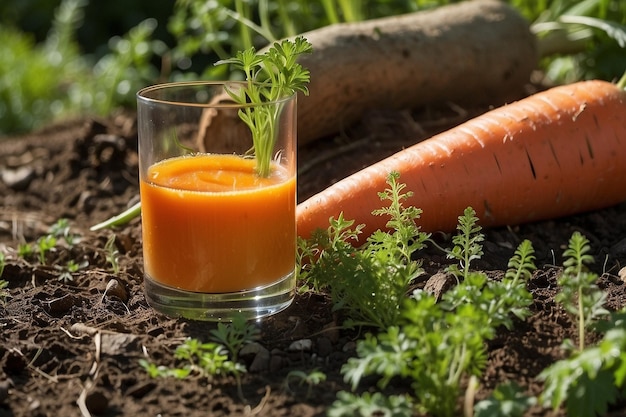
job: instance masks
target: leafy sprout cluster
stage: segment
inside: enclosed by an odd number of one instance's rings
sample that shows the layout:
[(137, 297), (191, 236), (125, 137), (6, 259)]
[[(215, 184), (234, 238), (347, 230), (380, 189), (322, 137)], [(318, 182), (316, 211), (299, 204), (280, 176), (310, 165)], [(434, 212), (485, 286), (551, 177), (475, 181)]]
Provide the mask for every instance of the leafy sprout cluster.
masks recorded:
[(328, 291), (331, 295), (335, 309), (345, 311), (349, 318), (349, 325), (369, 326), (379, 328), (385, 328), (396, 323), (400, 314), (398, 307), (406, 296), (410, 283), (423, 272), (420, 260), (414, 259), (414, 254), (425, 246), (425, 242), (429, 235), (420, 231), (415, 223), (422, 211), (412, 207), (404, 207), (402, 201), (409, 197), (411, 193), (402, 193), (405, 186), (397, 181), (399, 177), (395, 172), (388, 179), (389, 188), (379, 194), (381, 200), (389, 202), (389, 206), (376, 211), (375, 215), (388, 215), (390, 219), (387, 225), (394, 230), (390, 233), (378, 231), (371, 235), (361, 248), (356, 248), (354, 243), (358, 240), (362, 225), (352, 228), (354, 222), (345, 220), (341, 214), (337, 219), (331, 218), (329, 229), (315, 231), (310, 241), (299, 240), (298, 268), (303, 285), (316, 289)]
[(312, 46), (304, 37), (298, 36), (293, 41), (289, 40), (274, 43), (265, 53), (258, 53), (254, 47), (238, 53), (235, 57), (217, 62), (217, 65), (231, 64), (237, 69), (242, 70), (245, 75), (245, 85), (241, 88), (228, 88), (227, 92), (235, 102), (245, 106), (239, 110), (239, 117), (250, 129), (252, 134), (253, 146), (252, 150), (257, 161), (257, 174), (262, 177), (268, 177), (271, 172), (271, 164), (278, 133), (278, 124), (282, 109), (284, 105), (280, 101), (290, 97), (299, 92), (308, 94), (307, 85), (310, 79), (310, 72), (296, 61), (301, 54), (312, 52)]
[[(454, 247), (446, 251), (450, 258), (457, 260), (458, 264), (448, 270), (458, 275), (459, 283), (444, 295), (440, 303), (434, 295), (420, 289), (407, 294), (408, 284), (416, 277), (411, 275), (403, 288), (404, 293), (398, 292), (394, 298), (397, 315), (374, 334), (370, 333), (357, 343), (357, 356), (348, 360), (342, 369), (346, 381), (355, 391), (364, 377), (378, 377), (378, 388), (384, 391), (395, 377), (410, 381), (412, 394), (385, 396), (381, 393), (359, 395), (349, 392), (342, 392), (328, 414), (332, 416), (365, 416), (364, 410), (384, 410), (392, 415), (412, 415), (415, 411), (441, 417), (457, 415), (457, 399), (461, 393), (462, 383), (469, 378), (480, 376), (486, 365), (486, 342), (494, 337), (498, 326), (513, 327), (512, 315), (522, 319), (529, 315), (528, 307), (533, 299), (525, 286), (535, 268), (533, 248), (529, 241), (523, 241), (514, 253), (505, 276), (499, 281), (490, 279), (483, 273), (472, 271), (471, 262), (482, 254), (480, 242), (484, 240), (473, 209), (469, 208), (459, 218), (458, 235), (453, 239)], [(391, 210), (382, 210), (393, 218), (403, 218), (399, 213), (412, 213), (407, 217), (413, 220), (419, 210), (404, 208), (399, 203), (404, 197), (400, 192), (403, 188), (396, 185), (397, 173), (389, 176), (390, 188), (384, 196), (391, 200)], [(353, 306), (346, 305), (352, 298), (342, 300), (338, 307), (346, 310), (348, 315), (361, 314), (360, 308), (377, 312), (377, 302), (387, 306), (388, 293), (372, 299), (370, 305), (357, 302)], [(329, 275), (334, 286), (338, 280), (347, 288), (365, 287), (364, 292), (372, 289), (353, 271), (343, 271), (340, 276), (333, 271)], [(385, 246), (403, 247), (403, 240), (397, 241), (393, 236), (401, 233), (408, 223), (392, 221), (396, 229), (393, 233), (377, 232), (379, 242), (383, 240)], [(406, 265), (407, 259), (387, 256), (386, 268), (392, 271), (396, 269), (395, 263)], [(417, 250), (423, 247), (429, 235), (423, 234), (412, 248)], [(363, 251), (373, 258), (377, 256), (368, 251), (369, 240)], [(409, 228), (415, 227), (413, 221), (408, 221)], [(323, 259), (318, 255), (316, 263)], [(408, 259), (414, 256), (412, 250)]]
[[(61, 264), (57, 263), (50, 265), (51, 261), (49, 254), (65, 250), (70, 250), (81, 241), (82, 237), (80, 234), (73, 232), (68, 219), (64, 218), (60, 218), (48, 228), (48, 232), (40, 236), (33, 242), (22, 241), (17, 245), (16, 252), (17, 257), (21, 258), (27, 261), (31, 262), (36, 260), (40, 265), (49, 265), (54, 271), (58, 272), (58, 280), (67, 283), (73, 281), (75, 274), (89, 265), (88, 259), (77, 260), (72, 258)], [(119, 252), (115, 244), (116, 235), (112, 232), (104, 246), (104, 255), (107, 262), (110, 263), (112, 272), (117, 275), (120, 271), (120, 267), (118, 262)], [(2, 272), (6, 263), (6, 257), (4, 253), (0, 253), (0, 277), (2, 277)]]

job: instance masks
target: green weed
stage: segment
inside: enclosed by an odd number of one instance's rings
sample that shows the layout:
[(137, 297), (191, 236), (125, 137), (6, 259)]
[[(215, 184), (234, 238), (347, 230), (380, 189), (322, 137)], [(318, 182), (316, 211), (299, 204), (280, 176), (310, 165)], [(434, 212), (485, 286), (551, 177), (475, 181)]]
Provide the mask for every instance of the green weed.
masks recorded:
[(107, 240), (104, 247), (105, 251), (105, 255), (107, 262), (111, 264), (111, 267), (114, 274), (118, 274), (120, 270), (119, 263), (118, 264), (119, 251), (118, 251), (115, 243), (116, 239), (116, 234), (112, 233)]
[(379, 194), (382, 201), (388, 202), (389, 206), (375, 212), (376, 215), (387, 215), (391, 218), (387, 224), (395, 230), (391, 233), (379, 231), (372, 234), (361, 248), (355, 248), (352, 242), (357, 240), (362, 226), (352, 227), (354, 221), (346, 221), (341, 214), (338, 219), (331, 219), (328, 230), (317, 230), (309, 240), (299, 242), (299, 260), (300, 280), (312, 288), (327, 291), (331, 296), (335, 310), (342, 310), (347, 316), (346, 326), (369, 326), (383, 329), (398, 322), (401, 310), (397, 308), (406, 297), (410, 283), (422, 273), (421, 261), (414, 259), (414, 254), (425, 246), (425, 242), (429, 235), (420, 231), (415, 222), (422, 212), (414, 207), (404, 207), (402, 203), (411, 194), (403, 192), (404, 184), (398, 183), (399, 174), (391, 173), (387, 181), (389, 188)]
[(542, 404), (557, 409), (563, 404), (569, 417), (593, 417), (607, 414), (610, 405), (625, 398), (626, 380), (626, 309), (619, 312), (612, 313), (607, 321), (601, 323), (597, 328), (604, 334), (602, 339), (595, 345), (575, 352), (566, 359), (558, 361), (541, 372), (539, 379), (544, 381), (544, 389), (540, 397)]
[(578, 349), (582, 351), (585, 347), (585, 333), (593, 323), (610, 313), (604, 307), (606, 300), (606, 294), (596, 285), (597, 275), (589, 271), (586, 265), (593, 262), (593, 258), (589, 253), (591, 249), (588, 239), (578, 232), (574, 232), (563, 255), (565, 257), (564, 270), (558, 282), (561, 289), (555, 298), (578, 323)]
[(300, 386), (305, 385), (307, 386), (307, 390), (305, 396), (307, 399), (311, 397), (312, 393), (313, 387), (325, 381), (326, 379), (326, 374), (318, 370), (314, 370), (308, 373), (304, 371), (298, 370), (291, 370), (287, 375), (285, 379), (284, 386), (286, 390), (291, 391), (291, 386), (292, 380), (296, 380)]
[(218, 375), (238, 374), (245, 371), (242, 365), (228, 359), (227, 350), (220, 344), (211, 342), (207, 343), (203, 343), (196, 339), (189, 338), (175, 349), (174, 356), (180, 363), (180, 367), (168, 367), (155, 364), (145, 359), (140, 360), (139, 363), (148, 373), (152, 377), (173, 377), (182, 379), (192, 374), (202, 376), (211, 379)]

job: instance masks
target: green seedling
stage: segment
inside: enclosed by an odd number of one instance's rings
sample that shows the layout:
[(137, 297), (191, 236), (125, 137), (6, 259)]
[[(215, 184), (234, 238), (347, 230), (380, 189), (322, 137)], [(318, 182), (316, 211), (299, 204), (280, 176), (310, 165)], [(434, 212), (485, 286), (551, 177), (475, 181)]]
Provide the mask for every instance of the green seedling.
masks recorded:
[(386, 396), (378, 392), (372, 393), (366, 392), (359, 396), (345, 391), (338, 392), (336, 401), (332, 404), (327, 413), (328, 417), (370, 417), (374, 416), (397, 417), (410, 417), (414, 416), (414, 406), (410, 398), (406, 396), (396, 395)]
[(260, 338), (260, 330), (251, 323), (247, 322), (243, 315), (236, 315), (230, 324), (218, 323), (217, 328), (210, 331), (212, 340), (223, 345), (230, 354), (232, 362), (237, 365), (233, 372), (236, 379), (239, 398), (243, 401), (245, 401), (241, 384), (241, 373), (245, 372), (245, 367), (241, 366), (238, 361), (240, 351), (243, 346)]
[(119, 251), (118, 251), (115, 243), (116, 239), (116, 235), (112, 233), (107, 240), (104, 248), (106, 253), (106, 260), (111, 264), (112, 270), (114, 274), (118, 274), (120, 270), (118, 260), (119, 255)]
[(177, 347), (174, 353), (175, 358), (183, 364), (179, 367), (171, 368), (157, 365), (144, 359), (140, 360), (140, 365), (153, 377), (167, 377), (184, 378), (191, 374), (199, 375), (210, 379), (217, 375), (232, 375), (236, 378), (239, 397), (245, 401), (241, 384), (241, 374), (246, 372), (246, 368), (237, 361), (239, 352), (243, 345), (257, 339), (259, 335), (259, 330), (251, 324), (247, 322), (243, 316), (236, 316), (231, 324), (219, 323), (217, 329), (212, 330), (211, 334), (214, 341), (205, 343), (193, 338), (187, 339), (184, 343)]
[(536, 404), (537, 400), (535, 397), (526, 395), (518, 385), (512, 381), (503, 385), (497, 387), (487, 399), (478, 402), (474, 408), (474, 417), (522, 417), (530, 407)]
[(228, 359), (227, 351), (222, 345), (215, 343), (203, 343), (196, 339), (190, 338), (177, 347), (174, 353), (174, 357), (181, 363), (181, 367), (166, 367), (161, 365), (157, 365), (145, 359), (140, 360), (139, 363), (151, 377), (173, 377), (181, 379), (193, 374), (202, 376), (211, 379), (217, 375), (238, 374), (246, 371), (242, 366)]
[(541, 395), (541, 401), (544, 406), (551, 406), (554, 410), (558, 409), (564, 404), (568, 417), (591, 417), (607, 415), (610, 405), (626, 398), (626, 308), (618, 312), (612, 313), (607, 321), (598, 323), (597, 329), (605, 335), (596, 345), (575, 352), (568, 358), (556, 362), (541, 372), (539, 379), (544, 381), (544, 389)]
[(46, 254), (50, 251), (54, 250), (56, 246), (57, 242), (57, 238), (53, 235), (46, 235), (41, 237), (37, 240), (36, 244), (39, 260), (42, 265), (46, 263)]
[(300, 386), (307, 385), (307, 390), (305, 396), (307, 399), (311, 397), (313, 388), (314, 386), (318, 385), (326, 380), (326, 374), (318, 370), (314, 370), (308, 373), (300, 370), (291, 370), (287, 375), (285, 379), (284, 385), (285, 389), (292, 392), (290, 384), (293, 379), (297, 380)]
[[(534, 250), (529, 240), (524, 240), (518, 247), (508, 263), (508, 268), (502, 280), (498, 281), (489, 279), (485, 274), (471, 271), (462, 272), (465, 276), (463, 282), (444, 294), (442, 298), (442, 307), (452, 311), (465, 304), (470, 304), (478, 307), (484, 312), (488, 327), (494, 329), (501, 325), (509, 329), (513, 326), (512, 315), (522, 320), (530, 315), (528, 307), (532, 302), (532, 296), (528, 290), (526, 284), (532, 273), (536, 268), (534, 264)], [(469, 259), (463, 253), (465, 249), (460, 249), (461, 259)], [(475, 241), (466, 240), (468, 247), (475, 245)]]
[(455, 245), (452, 249), (447, 251), (447, 258), (457, 260), (459, 264), (453, 264), (448, 267), (448, 272), (452, 273), (458, 279), (466, 279), (470, 273), (470, 265), (472, 261), (478, 259), (483, 255), (482, 246), (484, 239), (484, 234), (481, 233), (481, 227), (477, 224), (478, 220), (474, 208), (468, 207), (465, 210), (463, 215), (458, 218), (459, 221), (457, 227), (459, 233), (452, 237), (452, 241)]
[(239, 118), (251, 129), (253, 145), (252, 151), (257, 163), (256, 170), (259, 177), (268, 177), (271, 173), (271, 163), (274, 156), (279, 117), (282, 106), (256, 106), (264, 103), (273, 102), (287, 98), (298, 92), (308, 94), (307, 85), (310, 79), (310, 72), (297, 62), (297, 56), (312, 52), (312, 45), (301, 35), (292, 40), (285, 40), (274, 43), (264, 54), (258, 54), (253, 46), (242, 52), (238, 52), (234, 58), (218, 61), (216, 65), (230, 64), (245, 74), (245, 83), (242, 88), (226, 90), (231, 98), (238, 104), (247, 105), (239, 111)]
[(17, 250), (17, 254), (20, 258), (25, 259), (29, 258), (34, 252), (33, 246), (28, 243), (24, 242), (19, 244)]
[(192, 372), (196, 372), (204, 376), (211, 377), (217, 375), (235, 374), (236, 375), (245, 371), (242, 365), (228, 359), (228, 353), (224, 346), (217, 343), (207, 342), (209, 343), (202, 343), (196, 339), (189, 339), (184, 343), (176, 348), (174, 355), (179, 360), (186, 361), (188, 366)]
[(217, 324), (217, 328), (210, 331), (211, 337), (212, 340), (226, 347), (227, 350), (230, 354), (233, 361), (237, 363), (239, 352), (244, 345), (259, 339), (260, 335), (260, 330), (250, 322), (247, 322), (243, 315), (235, 315), (231, 323), (230, 324), (220, 323)]
[(378, 231), (372, 234), (360, 248), (354, 248), (363, 225), (352, 227), (355, 222), (346, 220), (340, 215), (337, 219), (331, 218), (329, 229), (316, 231), (310, 239), (299, 243), (299, 279), (307, 285), (320, 291), (328, 291), (331, 295), (335, 310), (340, 310), (346, 314), (348, 319), (344, 324), (348, 326), (359, 325), (384, 329), (397, 323), (400, 316), (398, 306), (406, 296), (411, 282), (423, 272), (420, 260), (415, 259), (414, 254), (423, 248), (429, 235), (420, 231), (416, 223), (421, 213), (419, 209), (412, 207), (404, 207), (402, 202), (411, 195), (404, 192), (405, 185), (398, 182), (399, 173), (391, 173), (387, 181), (389, 188), (379, 194), (380, 199), (390, 205), (374, 212), (377, 215), (386, 215), (390, 217), (388, 225), (394, 231), (388, 232)]
[(80, 237), (76, 234), (71, 233), (70, 225), (68, 219), (60, 219), (54, 224), (49, 228), (48, 233), (58, 239), (62, 238), (69, 247), (71, 247), (80, 241)]
[(418, 411), (437, 417), (450, 417), (456, 415), (456, 405), (462, 380), (471, 375), (480, 375), (486, 364), (486, 349), (484, 341), (494, 333), (488, 329), (484, 313), (474, 306), (468, 304), (460, 307), (454, 312), (448, 312), (438, 306), (433, 295), (418, 291), (413, 297), (402, 304), (403, 317), (406, 322), (400, 326), (392, 326), (386, 331), (373, 336), (369, 335), (357, 343), (357, 358), (351, 358), (342, 369), (346, 381), (350, 382), (353, 390), (357, 388), (362, 378), (371, 375), (378, 375), (378, 388), (385, 389), (393, 378), (407, 378), (412, 389), (413, 401)]
[(140, 359), (139, 362), (140, 366), (145, 369), (148, 374), (151, 378), (160, 378), (173, 377), (179, 379), (183, 379), (187, 377), (192, 371), (188, 368), (169, 368), (165, 366), (161, 365), (157, 365), (144, 359)]
[(4, 280), (0, 280), (0, 301), (1, 299), (4, 304), (4, 301), (9, 294), (8, 290), (6, 290), (6, 289), (8, 285), (8, 281)]
[(58, 280), (66, 283), (70, 282), (74, 280), (73, 274), (84, 268), (88, 265), (88, 261), (84, 261), (79, 263), (73, 260), (69, 260), (64, 268), (57, 266), (54, 268), (61, 270), (61, 274), (59, 275)]
[(606, 294), (597, 287), (597, 275), (587, 270), (587, 265), (593, 262), (593, 258), (589, 253), (591, 249), (588, 239), (579, 232), (574, 232), (569, 241), (568, 246), (564, 253), (564, 270), (558, 281), (561, 291), (555, 298), (571, 316), (575, 318), (578, 324), (578, 349), (582, 351), (585, 347), (585, 331), (595, 322), (609, 313), (604, 306), (606, 300)]

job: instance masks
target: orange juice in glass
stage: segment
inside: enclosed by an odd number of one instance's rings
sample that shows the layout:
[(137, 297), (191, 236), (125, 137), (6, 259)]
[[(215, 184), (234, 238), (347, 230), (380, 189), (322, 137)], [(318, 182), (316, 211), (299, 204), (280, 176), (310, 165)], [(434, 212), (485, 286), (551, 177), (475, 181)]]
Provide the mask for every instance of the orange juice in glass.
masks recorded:
[(241, 314), (250, 319), (263, 317), (285, 309), (293, 300), (295, 283), (296, 228), (295, 221), (296, 191), (296, 95), (273, 102), (262, 103), (254, 106), (269, 106), (269, 110), (275, 117), (270, 163), (263, 174), (259, 173), (258, 161), (253, 151), (250, 129), (238, 116), (242, 106), (231, 101), (224, 89), (237, 89), (237, 83), (192, 82), (163, 84), (146, 88), (138, 92), (138, 120), (145, 291), (148, 303), (157, 310), (169, 315), (201, 320), (231, 320), (234, 314)]

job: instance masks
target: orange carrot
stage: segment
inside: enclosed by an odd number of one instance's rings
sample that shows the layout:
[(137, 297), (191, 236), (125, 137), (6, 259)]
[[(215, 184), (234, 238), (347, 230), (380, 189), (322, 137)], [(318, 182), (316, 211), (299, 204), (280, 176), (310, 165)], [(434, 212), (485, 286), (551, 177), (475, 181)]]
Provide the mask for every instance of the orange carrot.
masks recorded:
[(415, 194), (404, 203), (423, 209), (419, 224), (424, 232), (453, 231), (464, 209), (470, 205), (475, 209), (483, 226), (512, 225), (559, 217), (610, 206), (626, 200), (626, 93), (622, 87), (603, 81), (585, 81), (556, 87), (491, 111), (454, 128), (399, 152), (342, 180), (297, 206), (298, 235), (308, 237), (315, 228), (328, 228), (329, 218), (344, 213), (344, 217), (366, 225), (363, 232), (367, 236), (377, 229), (385, 229), (386, 218), (370, 214), (382, 205), (377, 193), (387, 188), (386, 179), (391, 170), (401, 173), (399, 181)]

